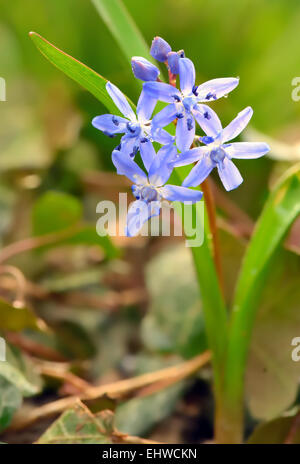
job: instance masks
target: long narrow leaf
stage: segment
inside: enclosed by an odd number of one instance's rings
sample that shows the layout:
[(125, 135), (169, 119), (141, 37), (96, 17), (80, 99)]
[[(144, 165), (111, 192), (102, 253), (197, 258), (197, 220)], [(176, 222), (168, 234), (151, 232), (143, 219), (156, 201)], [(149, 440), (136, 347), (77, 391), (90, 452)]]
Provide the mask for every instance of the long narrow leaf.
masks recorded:
[(94, 95), (109, 111), (115, 114), (120, 114), (119, 110), (118, 110), (108, 94), (105, 87), (107, 80), (99, 74), (87, 66), (61, 50), (52, 44), (35, 32), (30, 32), (30, 36), (38, 49), (50, 62), (72, 79), (78, 83), (84, 88)]
[(143, 56), (152, 61), (153, 61), (149, 53), (149, 48), (138, 28), (126, 9), (122, 1), (118, 0), (91, 0), (99, 14), (119, 45), (123, 53), (130, 63), (132, 56)]
[(246, 254), (239, 277), (233, 308), (231, 326), (229, 334), (229, 345), (225, 381), (225, 385), (228, 405), (229, 409), (242, 402), (243, 388), (245, 369), (254, 322), (264, 282), (271, 260), (293, 222), (300, 214), (300, 166), (297, 165), (281, 180), (271, 194), (265, 206), (257, 225)]

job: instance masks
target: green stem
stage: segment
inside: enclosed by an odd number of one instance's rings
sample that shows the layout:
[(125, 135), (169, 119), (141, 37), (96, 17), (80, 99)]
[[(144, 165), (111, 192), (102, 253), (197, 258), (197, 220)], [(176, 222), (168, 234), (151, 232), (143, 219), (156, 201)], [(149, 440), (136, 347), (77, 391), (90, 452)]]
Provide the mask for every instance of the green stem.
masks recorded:
[[(212, 352), (212, 360), (215, 383), (215, 394), (216, 398), (220, 397), (222, 389), (222, 382), (227, 340), (227, 314), (224, 302), (220, 288), (211, 250), (211, 235), (208, 218), (207, 207), (205, 203), (205, 214), (203, 227), (204, 229), (204, 239), (203, 244), (199, 247), (190, 247), (193, 257), (202, 300), (208, 344)], [(178, 185), (181, 185), (182, 181), (186, 176), (186, 171), (183, 168), (175, 170)], [(197, 204), (193, 206), (194, 214), (197, 214)]]

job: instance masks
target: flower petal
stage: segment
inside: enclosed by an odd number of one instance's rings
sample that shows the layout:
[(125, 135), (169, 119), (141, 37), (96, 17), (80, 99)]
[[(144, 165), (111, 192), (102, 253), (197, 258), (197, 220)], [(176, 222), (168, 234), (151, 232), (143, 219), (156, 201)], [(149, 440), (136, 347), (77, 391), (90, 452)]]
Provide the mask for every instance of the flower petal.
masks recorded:
[(156, 153), (150, 140), (148, 139), (140, 143), (140, 152), (143, 163), (147, 171), (148, 172), (153, 161), (156, 156)]
[(104, 134), (111, 135), (119, 133), (125, 132), (127, 120), (121, 117), (109, 114), (103, 114), (105, 115), (96, 116), (92, 121), (92, 125), (99, 130), (101, 130)]
[(178, 63), (179, 69), (180, 84), (181, 90), (185, 95), (191, 94), (195, 83), (195, 70), (193, 62), (190, 59), (186, 58), (181, 58)]
[(201, 147), (199, 147), (193, 148), (182, 153), (178, 153), (172, 163), (174, 167), (178, 167), (188, 165), (200, 160), (208, 151), (208, 148), (205, 146)]
[(184, 151), (188, 150), (193, 142), (195, 135), (195, 122), (193, 116), (189, 115), (190, 116), (185, 116), (177, 121), (176, 130), (176, 145), (180, 151)]
[(160, 188), (160, 192), (164, 198), (170, 201), (176, 201), (185, 202), (187, 201), (192, 202), (196, 202), (200, 201), (203, 195), (202, 191), (197, 190), (193, 190), (185, 187), (172, 185), (165, 185), (164, 187)]
[(267, 153), (270, 149), (269, 145), (265, 143), (261, 142), (236, 142), (224, 147), (227, 155), (231, 158), (244, 159), (254, 159), (259, 158)]
[(208, 105), (201, 104), (193, 110), (193, 114), (197, 122), (202, 129), (206, 134), (206, 135), (210, 136), (214, 138), (222, 131), (222, 126), (219, 118), (215, 111), (213, 111)]
[(121, 152), (123, 151), (114, 150), (112, 154), (112, 161), (117, 170), (118, 175), (124, 175), (130, 179), (134, 184), (142, 185), (147, 182), (147, 177), (143, 170), (128, 156)]
[(175, 137), (170, 134), (165, 130), (161, 128), (156, 128), (152, 126), (151, 131), (151, 135), (153, 139), (153, 140), (163, 145), (167, 145), (175, 142)]
[(172, 163), (171, 165), (171, 160), (175, 158), (177, 151), (175, 145), (169, 144), (171, 145), (166, 145), (161, 148), (157, 153), (149, 170), (149, 180), (152, 185), (156, 186), (160, 186), (164, 185), (169, 178), (172, 172), (173, 168)]
[(181, 99), (181, 95), (178, 89), (169, 84), (164, 83), (160, 82), (146, 82), (143, 84), (143, 88), (147, 94), (151, 96), (153, 98), (169, 103), (173, 103), (177, 101), (179, 99)]
[(176, 76), (179, 72), (179, 61), (181, 57), (180, 58), (179, 53), (175, 52), (169, 52), (167, 56), (168, 64), (170, 70), (172, 74), (176, 74)]
[(212, 170), (215, 166), (215, 165), (211, 160), (209, 156), (204, 156), (192, 169), (189, 174), (183, 182), (182, 185), (186, 187), (195, 187), (201, 184), (208, 176)]
[(159, 201), (152, 202), (148, 204), (141, 200), (136, 200), (130, 205), (127, 216), (127, 221), (126, 228), (125, 232), (127, 236), (131, 237), (137, 235), (140, 230), (145, 222), (149, 220), (153, 216), (159, 215), (161, 205)]
[(139, 142), (139, 137), (131, 137), (127, 135), (124, 135), (121, 139), (121, 150), (124, 155), (134, 158), (134, 157), (138, 150)]
[(227, 191), (233, 190), (234, 189), (238, 187), (243, 181), (243, 179), (239, 171), (232, 161), (225, 157), (223, 161), (217, 165), (219, 175), (224, 186)]
[(106, 89), (112, 99), (118, 108), (124, 116), (133, 121), (136, 121), (136, 117), (125, 96), (115, 85), (110, 82), (107, 82), (106, 87)]
[(140, 122), (144, 122), (148, 121), (151, 117), (154, 109), (157, 102), (157, 99), (152, 97), (147, 93), (143, 90), (142, 91), (137, 104), (137, 111), (138, 119)]
[(154, 65), (144, 58), (142, 57), (132, 57), (131, 64), (133, 73), (135, 77), (143, 81), (156, 81), (156, 80), (160, 73), (159, 69)]
[(167, 56), (170, 51), (171, 53), (171, 47), (165, 40), (158, 36), (153, 39), (150, 51), (151, 56), (158, 61), (163, 62), (167, 61)]
[(172, 121), (176, 119), (177, 110), (176, 105), (177, 104), (172, 104), (168, 105), (155, 115), (152, 121), (152, 125), (155, 126), (160, 127), (164, 127), (171, 123)]
[(253, 114), (253, 109), (249, 106), (239, 113), (233, 121), (223, 129), (222, 136), (222, 141), (225, 142), (233, 139), (239, 135), (242, 132), (249, 122)]
[(212, 101), (222, 97), (232, 91), (239, 83), (239, 78), (218, 78), (216, 79), (210, 80), (200, 85), (197, 89), (198, 97), (198, 101), (205, 102)]

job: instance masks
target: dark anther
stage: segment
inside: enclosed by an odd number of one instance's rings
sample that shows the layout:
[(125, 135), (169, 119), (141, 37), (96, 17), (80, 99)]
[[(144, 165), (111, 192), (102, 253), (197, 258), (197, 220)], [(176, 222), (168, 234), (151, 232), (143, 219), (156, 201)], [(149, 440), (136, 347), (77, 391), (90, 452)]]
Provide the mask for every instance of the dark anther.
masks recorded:
[(211, 119), (211, 115), (206, 111), (203, 116), (204, 116), (205, 119), (210, 120)]
[(117, 118), (114, 116), (112, 116), (112, 121), (114, 125), (119, 126), (119, 122)]
[(121, 144), (119, 144), (115, 149), (115, 150), (120, 151), (121, 149)]
[(134, 146), (133, 148), (133, 152), (131, 154), (130, 152), (130, 157), (133, 158), (135, 158), (133, 157), (137, 154), (138, 150), (138, 146)]
[(217, 98), (216, 94), (212, 94), (214, 93), (209, 92), (206, 97), (207, 100), (213, 99), (216, 100)]
[(181, 100), (179, 96), (177, 95), (173, 95), (173, 99), (178, 102), (182, 101)]
[(213, 142), (215, 140), (212, 137), (208, 136), (203, 136), (201, 139), (202, 142), (206, 144), (209, 144)]
[(193, 120), (190, 118), (188, 118), (187, 121), (187, 127), (188, 131), (192, 130), (193, 126)]
[(131, 133), (135, 133), (135, 129), (131, 127), (131, 123), (129, 121), (127, 124), (127, 128)]
[(192, 93), (196, 96), (198, 96), (198, 91), (197, 93), (198, 86), (195, 86), (194, 84), (192, 91)]
[(183, 113), (177, 113), (176, 116), (176, 118), (181, 119), (185, 116), (184, 115)]
[(184, 58), (185, 57), (185, 53), (184, 50), (180, 50), (179, 52), (178, 50), (178, 54), (180, 58)]
[(150, 140), (149, 139), (145, 137), (141, 139), (140, 142), (142, 143), (146, 143)]

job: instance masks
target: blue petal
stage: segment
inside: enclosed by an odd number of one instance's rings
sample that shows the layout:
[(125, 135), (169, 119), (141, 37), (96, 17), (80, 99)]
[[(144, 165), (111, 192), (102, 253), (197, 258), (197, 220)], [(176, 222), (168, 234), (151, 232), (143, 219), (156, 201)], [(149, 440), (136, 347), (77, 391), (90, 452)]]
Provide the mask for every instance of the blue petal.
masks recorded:
[(148, 95), (159, 100), (169, 103), (173, 103), (180, 100), (181, 99), (181, 95), (178, 89), (169, 84), (158, 82), (147, 82), (143, 84), (143, 88)]
[(176, 74), (176, 76), (179, 72), (179, 63), (180, 57), (178, 53), (176, 52), (170, 52), (167, 57), (168, 61), (168, 65), (170, 70), (172, 74)]
[(155, 37), (152, 42), (151, 48), (150, 51), (151, 56), (158, 61), (163, 62), (167, 61), (167, 56), (170, 51), (171, 53), (171, 47), (165, 40), (160, 37)]
[(235, 78), (217, 78), (219, 79), (214, 79), (206, 82), (197, 87), (198, 101), (206, 102), (215, 100), (222, 97), (232, 91), (239, 83), (239, 79)]
[(139, 143), (139, 137), (133, 137), (126, 135), (124, 135), (121, 139), (121, 150), (124, 155), (129, 156), (134, 157), (138, 149)]
[(127, 221), (126, 228), (125, 232), (127, 236), (131, 237), (137, 235), (140, 230), (145, 222), (149, 220), (153, 216), (159, 215), (161, 205), (159, 201), (149, 203), (149, 204), (141, 200), (136, 200), (130, 205), (127, 216)]
[(215, 166), (213, 162), (211, 160), (209, 156), (204, 156), (192, 169), (182, 184), (183, 186), (188, 187), (195, 187), (201, 184), (208, 176), (212, 170)]
[(160, 73), (159, 69), (143, 57), (132, 57), (131, 64), (133, 73), (135, 77), (143, 81), (156, 81), (156, 80)]
[(153, 161), (156, 156), (156, 153), (150, 140), (149, 139), (146, 141), (140, 142), (140, 152), (143, 163), (147, 171), (148, 172)]
[(137, 111), (138, 119), (140, 122), (144, 122), (148, 121), (151, 117), (154, 109), (157, 102), (157, 99), (152, 97), (143, 90), (142, 91), (137, 104)]
[(164, 187), (160, 188), (160, 192), (164, 198), (170, 201), (190, 202), (194, 203), (200, 201), (203, 195), (203, 193), (197, 190), (192, 190), (188, 188), (180, 186), (170, 185), (165, 185)]
[(195, 124), (193, 116), (190, 114), (189, 116), (185, 116), (177, 121), (176, 132), (176, 144), (178, 148), (180, 151), (184, 151), (188, 150), (193, 142), (195, 135)]
[(193, 148), (177, 155), (175, 159), (172, 163), (174, 167), (178, 167), (188, 165), (200, 160), (208, 152), (208, 148), (205, 146), (203, 147), (199, 147)]
[(252, 159), (259, 158), (269, 152), (270, 148), (268, 144), (261, 142), (236, 142), (224, 147), (227, 155), (231, 158), (244, 159)]
[(171, 165), (171, 160), (175, 158), (177, 151), (175, 145), (166, 145), (160, 149), (155, 157), (153, 162), (149, 170), (149, 180), (152, 185), (156, 186), (160, 186), (164, 185), (169, 178), (172, 172), (173, 168), (172, 163)]
[(222, 163), (218, 163), (217, 168), (218, 168), (218, 172), (222, 182), (226, 190), (229, 191), (234, 189), (238, 187), (243, 181), (243, 179), (239, 171), (232, 161), (225, 157)]
[(228, 125), (223, 129), (222, 137), (222, 141), (225, 142), (229, 140), (233, 139), (239, 135), (242, 132), (249, 122), (253, 114), (253, 111), (251, 107), (247, 107), (237, 115), (237, 117)]
[(155, 115), (152, 121), (153, 126), (164, 127), (168, 125), (174, 120), (176, 119), (177, 110), (176, 105), (176, 104), (170, 104), (164, 108), (158, 113)]
[(179, 62), (179, 70), (180, 84), (181, 90), (185, 95), (191, 94), (195, 84), (195, 70), (193, 62), (190, 59), (186, 58), (182, 58)]
[(109, 114), (103, 114), (105, 115), (96, 116), (92, 121), (92, 125), (96, 128), (109, 135), (110, 134), (114, 134), (121, 133), (126, 131), (126, 126), (127, 120), (121, 117)]
[(199, 107), (193, 110), (193, 114), (199, 125), (206, 134), (211, 137), (215, 138), (222, 130), (222, 126), (219, 118), (217, 114), (207, 105), (202, 104), (197, 106)]
[(112, 161), (117, 170), (118, 175), (124, 175), (130, 179), (134, 184), (142, 185), (147, 182), (147, 177), (143, 170), (134, 162), (131, 158), (120, 151), (114, 150), (112, 154)]
[(170, 134), (165, 130), (161, 128), (155, 128), (153, 125), (151, 128), (151, 136), (153, 140), (163, 145), (167, 145), (175, 142), (175, 137)]
[(106, 89), (112, 99), (118, 108), (125, 117), (131, 120), (135, 121), (136, 119), (135, 113), (134, 113), (127, 100), (123, 93), (113, 84), (111, 82), (107, 82), (106, 87)]

